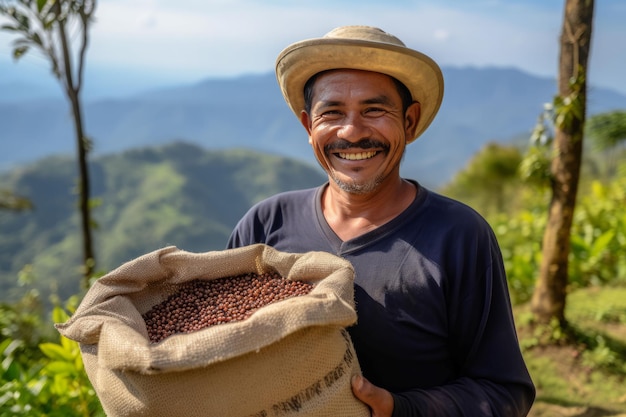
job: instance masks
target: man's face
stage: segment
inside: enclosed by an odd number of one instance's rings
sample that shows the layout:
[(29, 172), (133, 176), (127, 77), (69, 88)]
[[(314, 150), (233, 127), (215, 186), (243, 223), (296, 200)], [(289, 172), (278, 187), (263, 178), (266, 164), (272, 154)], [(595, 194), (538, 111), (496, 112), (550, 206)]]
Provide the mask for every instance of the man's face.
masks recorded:
[(415, 102), (404, 115), (402, 107), (402, 101), (394, 83), (390, 77), (379, 73), (354, 70), (335, 70), (320, 75), (313, 87), (312, 103), (310, 115), (303, 111), (300, 120), (309, 133), (309, 141), (319, 162), (336, 184), (345, 191), (362, 194), (374, 191), (392, 175), (399, 176), (399, 167), (405, 148), (406, 141), (415, 129), (419, 115), (419, 105)]

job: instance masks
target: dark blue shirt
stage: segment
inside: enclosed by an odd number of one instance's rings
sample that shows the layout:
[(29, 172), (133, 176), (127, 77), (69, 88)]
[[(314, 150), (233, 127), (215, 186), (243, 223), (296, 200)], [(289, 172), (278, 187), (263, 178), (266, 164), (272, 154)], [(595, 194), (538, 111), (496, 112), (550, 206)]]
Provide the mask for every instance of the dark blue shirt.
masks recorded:
[(285, 252), (326, 251), (351, 261), (355, 270), (355, 300), (359, 322), (349, 329), (364, 376), (373, 383), (392, 392), (394, 399), (394, 417), (407, 416), (525, 416), (533, 403), (535, 391), (520, 351), (513, 320), (507, 284), (499, 247), (490, 227), (481, 216), (469, 207), (420, 187), (415, 201), (398, 216), (386, 224), (358, 237), (344, 242), (334, 233), (325, 220), (321, 207), (322, 187), (279, 194), (255, 205), (237, 225), (228, 243), (229, 248), (262, 242)]

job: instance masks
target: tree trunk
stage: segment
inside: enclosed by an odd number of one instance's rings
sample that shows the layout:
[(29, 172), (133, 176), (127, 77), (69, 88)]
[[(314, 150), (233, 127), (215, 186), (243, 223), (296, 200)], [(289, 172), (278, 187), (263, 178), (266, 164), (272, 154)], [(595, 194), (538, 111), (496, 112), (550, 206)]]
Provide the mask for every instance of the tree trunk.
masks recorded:
[(81, 228), (83, 239), (83, 267), (84, 285), (88, 289), (90, 279), (94, 271), (95, 263), (95, 257), (93, 247), (91, 228), (91, 210), (89, 204), (91, 191), (90, 190), (90, 181), (87, 158), (88, 151), (86, 146), (86, 142), (83, 130), (82, 113), (78, 94), (75, 92), (71, 98), (77, 144), (79, 180), (79, 205), (81, 216)]
[[(83, 60), (79, 60), (77, 81), (73, 75), (70, 47), (65, 30), (65, 21), (58, 20), (59, 36), (61, 44), (65, 80), (63, 80), (68, 98), (71, 104), (73, 116), (77, 148), (79, 183), (79, 208), (81, 220), (81, 230), (83, 238), (83, 275), (85, 288), (89, 288), (89, 281), (95, 269), (95, 257), (93, 247), (91, 228), (90, 189), (90, 181), (87, 158), (87, 140), (84, 134), (80, 94), (83, 66)], [(87, 28), (86, 25), (83, 29), (83, 39), (82, 50), (86, 49), (86, 38)]]
[[(565, 122), (559, 123), (557, 119), (554, 141), (554, 155), (551, 167), (552, 179), (552, 197), (549, 208), (548, 220), (543, 239), (542, 260), (537, 283), (531, 301), (531, 308), (536, 320), (541, 323), (547, 323), (556, 318), (563, 327), (566, 323), (565, 311), (568, 277), (568, 259), (570, 251), (570, 233), (576, 201), (580, 172), (583, 144), (583, 132), (586, 108), (586, 77), (591, 38), (594, 0), (566, 0), (560, 43), (559, 76), (559, 95), (564, 102)], [(576, 104), (570, 105), (567, 99), (573, 99), (578, 92)], [(577, 80), (577, 85), (572, 83), (573, 78)]]

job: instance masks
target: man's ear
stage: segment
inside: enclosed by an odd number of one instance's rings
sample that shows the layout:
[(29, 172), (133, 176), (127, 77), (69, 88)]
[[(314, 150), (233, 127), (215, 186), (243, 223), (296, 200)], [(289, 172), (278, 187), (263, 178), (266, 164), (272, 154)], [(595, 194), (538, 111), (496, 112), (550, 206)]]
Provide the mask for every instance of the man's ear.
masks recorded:
[(311, 143), (311, 119), (308, 113), (304, 110), (303, 109), (300, 115), (300, 121), (303, 126), (307, 132), (307, 133), (309, 137), (309, 143)]
[(421, 108), (419, 102), (415, 101), (406, 109), (405, 115), (405, 129), (406, 137), (412, 139), (415, 135), (421, 113)]

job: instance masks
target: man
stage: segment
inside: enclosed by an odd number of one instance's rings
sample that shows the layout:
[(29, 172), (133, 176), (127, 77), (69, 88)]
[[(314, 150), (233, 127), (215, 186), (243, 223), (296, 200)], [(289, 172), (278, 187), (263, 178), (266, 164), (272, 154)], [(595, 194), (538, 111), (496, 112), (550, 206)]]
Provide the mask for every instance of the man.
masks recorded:
[(355, 299), (359, 323), (349, 329), (364, 376), (353, 379), (353, 394), (370, 407), (373, 416), (526, 416), (536, 393), (519, 349), (500, 251), (490, 227), (473, 209), (427, 190), (417, 182), (400, 177), (400, 163), (407, 144), (415, 140), (432, 122), (443, 98), (443, 79), (438, 65), (427, 56), (405, 47), (399, 39), (376, 28), (361, 26), (338, 27), (320, 39), (305, 40), (287, 47), (277, 58), (276, 73), (284, 97), (305, 128), (316, 157), (328, 175), (329, 182), (315, 189), (288, 192), (274, 196), (254, 206), (237, 225), (228, 243), (231, 248), (260, 242), (288, 252), (326, 251), (350, 260), (355, 269)]

